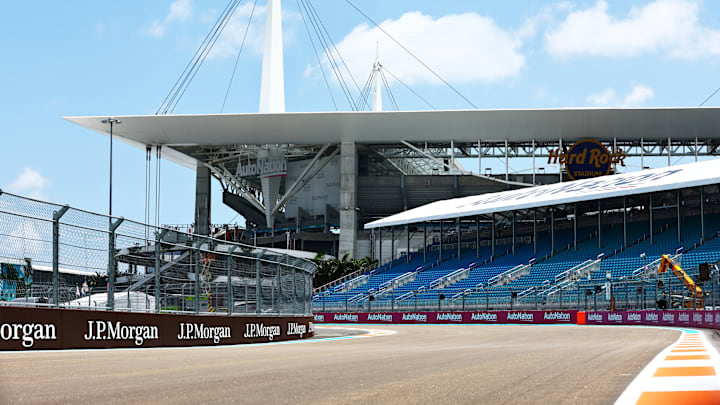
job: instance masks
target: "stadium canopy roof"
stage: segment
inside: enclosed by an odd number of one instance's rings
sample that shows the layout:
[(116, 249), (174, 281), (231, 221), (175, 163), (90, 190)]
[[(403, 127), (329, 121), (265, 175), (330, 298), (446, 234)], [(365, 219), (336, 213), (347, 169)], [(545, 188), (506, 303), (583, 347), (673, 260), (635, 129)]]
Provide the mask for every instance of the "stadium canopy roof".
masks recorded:
[[(704, 107), (700, 108), (585, 108), (423, 111), (353, 112), (324, 112), (261, 114), (155, 115), (113, 116), (123, 123), (114, 127), (114, 136), (143, 150), (146, 145), (189, 146), (200, 145), (291, 144), (300, 145), (333, 144), (344, 142), (379, 144), (390, 144), (402, 141), (421, 142), (477, 142), (510, 141), (508, 142), (555, 141), (561, 138), (565, 141), (593, 138), (601, 140), (621, 139), (626, 140), (655, 139), (704, 139), (717, 138), (720, 133), (720, 108)], [(109, 126), (100, 122), (109, 116), (75, 116), (64, 119), (98, 132), (109, 135)], [(186, 155), (166, 157), (194, 168), (194, 160)]]
[(437, 220), (462, 218), (463, 217), (566, 204), (648, 193), (652, 192), (672, 190), (720, 183), (720, 159), (708, 161), (601, 177), (528, 188), (439, 201), (400, 213), (366, 224), (365, 229), (393, 226)]

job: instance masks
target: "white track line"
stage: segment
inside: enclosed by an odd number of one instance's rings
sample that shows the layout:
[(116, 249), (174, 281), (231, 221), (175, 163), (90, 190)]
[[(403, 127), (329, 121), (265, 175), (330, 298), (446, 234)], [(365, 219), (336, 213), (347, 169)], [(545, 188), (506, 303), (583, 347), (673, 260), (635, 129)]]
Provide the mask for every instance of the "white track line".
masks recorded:
[[(720, 355), (710, 342), (706, 338), (702, 331), (691, 329), (680, 329), (683, 333), (677, 341), (663, 350), (642, 370), (621, 395), (614, 404), (623, 405), (655, 402), (672, 403), (671, 396), (677, 400), (684, 396), (696, 398), (692, 401), (698, 405), (705, 404), (716, 404), (715, 399), (720, 397)], [(678, 356), (709, 356), (709, 359), (696, 359), (672, 360)], [(698, 351), (690, 352), (673, 352), (682, 348), (687, 345), (697, 346)], [(673, 376), (655, 376), (664, 373), (670, 374)], [(677, 376), (684, 373), (696, 375)], [(703, 370), (710, 375), (701, 375)]]

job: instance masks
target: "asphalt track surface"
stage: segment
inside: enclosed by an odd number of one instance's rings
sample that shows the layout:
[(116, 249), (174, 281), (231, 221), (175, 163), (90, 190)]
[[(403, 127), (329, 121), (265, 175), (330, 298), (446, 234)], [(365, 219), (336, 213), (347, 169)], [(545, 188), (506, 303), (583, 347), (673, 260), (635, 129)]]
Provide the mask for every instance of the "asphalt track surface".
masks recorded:
[(598, 327), (518, 325), (388, 325), (380, 328), (397, 331), (394, 335), (364, 338), (337, 338), (348, 333), (342, 330), (318, 329), (318, 338), (334, 338), (300, 343), (172, 349), (84, 350), (57, 352), (0, 353), (0, 403), (241, 403), (245, 404), (270, 403), (336, 404), (341, 403), (449, 403), (496, 404), (517, 403), (540, 404), (608, 404), (613, 402), (646, 364), (664, 348), (674, 342), (681, 334), (676, 330), (636, 327)]

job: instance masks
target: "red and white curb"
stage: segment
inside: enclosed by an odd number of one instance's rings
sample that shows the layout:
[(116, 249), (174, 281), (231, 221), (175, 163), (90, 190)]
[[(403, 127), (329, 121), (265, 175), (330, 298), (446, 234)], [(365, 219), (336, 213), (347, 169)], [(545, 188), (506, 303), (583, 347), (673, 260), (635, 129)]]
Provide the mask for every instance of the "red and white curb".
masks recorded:
[(684, 329), (680, 338), (657, 355), (638, 375), (618, 399), (615, 405), (627, 405), (631, 404), (644, 405), (662, 405), (666, 404), (679, 405), (689, 404), (696, 405), (720, 405), (720, 356), (717, 351), (700, 330)]

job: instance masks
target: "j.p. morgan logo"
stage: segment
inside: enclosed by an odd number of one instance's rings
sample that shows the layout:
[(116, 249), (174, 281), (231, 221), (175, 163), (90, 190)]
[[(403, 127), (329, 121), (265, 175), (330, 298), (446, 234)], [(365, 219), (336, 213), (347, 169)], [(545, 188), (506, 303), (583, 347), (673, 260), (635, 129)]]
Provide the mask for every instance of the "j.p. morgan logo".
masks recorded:
[(436, 320), (439, 321), (444, 321), (461, 322), (462, 320), (462, 315), (457, 313), (438, 313), (436, 316)]
[(508, 321), (521, 321), (530, 322), (534, 321), (534, 314), (525, 312), (511, 312), (513, 313), (509, 313), (507, 317)]
[(267, 326), (262, 323), (247, 323), (246, 326), (246, 330), (243, 336), (246, 338), (254, 338), (265, 337), (272, 342), (275, 336), (280, 336), (281, 333), (280, 326), (276, 325), (271, 325)]
[(559, 321), (569, 322), (570, 320), (570, 314), (566, 312), (545, 312), (543, 316), (545, 321), (546, 320)]
[(83, 337), (85, 341), (106, 340), (127, 340), (134, 341), (135, 346), (142, 346), (146, 340), (158, 340), (158, 327), (153, 325), (125, 325), (119, 321), (114, 322), (99, 320), (89, 320), (87, 332)]
[(376, 314), (369, 314), (367, 318), (368, 321), (391, 322), (393, 321), (391, 314), (386, 314), (378, 313)]
[(413, 313), (404, 313), (402, 316), (402, 321), (426, 322), (427, 322), (427, 315), (425, 314)]
[(0, 338), (4, 341), (9, 341), (14, 340), (21, 341), (24, 348), (32, 348), (36, 341), (47, 340), (57, 340), (55, 324), (27, 323), (5, 323), (0, 326)]
[(314, 314), (314, 321), (317, 322), (324, 322), (325, 319), (323, 314)]
[(567, 175), (574, 180), (601, 176), (609, 174), (612, 164), (618, 164), (625, 166), (624, 160), (627, 155), (619, 149), (616, 153), (612, 153), (601, 143), (591, 139), (586, 139), (575, 142), (566, 154), (559, 149), (551, 150), (548, 159), (548, 164), (565, 164)]
[(356, 314), (334, 314), (333, 320), (336, 321), (357, 322), (358, 322), (358, 315)]
[(303, 335), (307, 333), (307, 329), (306, 325), (302, 324), (299, 324), (295, 322), (289, 322), (287, 328), (287, 333), (289, 336), (296, 335), (300, 336), (301, 339)]
[(212, 339), (213, 343), (217, 344), (220, 343), (221, 339), (231, 339), (231, 328), (228, 326), (207, 326), (203, 324), (191, 323), (179, 323), (179, 332), (177, 336), (178, 340), (207, 340)]
[(497, 322), (499, 316), (495, 313), (487, 312), (476, 312), (471, 314), (471, 321), (476, 321)]

